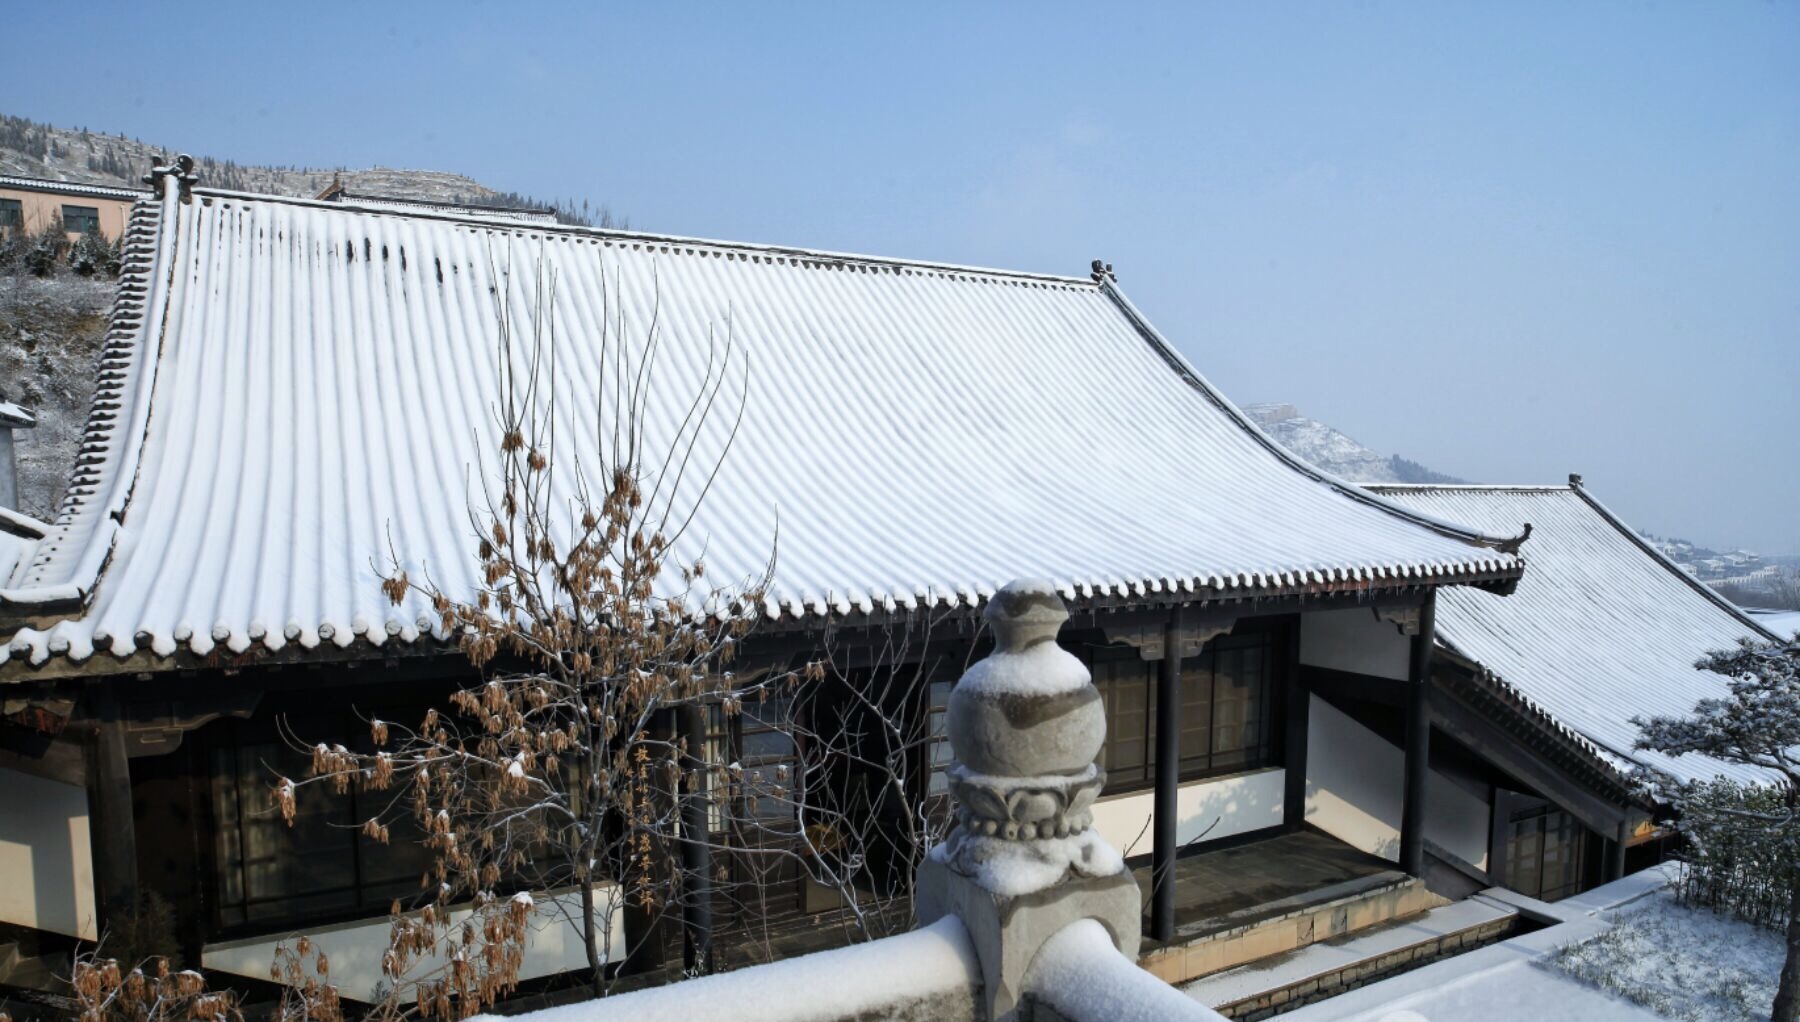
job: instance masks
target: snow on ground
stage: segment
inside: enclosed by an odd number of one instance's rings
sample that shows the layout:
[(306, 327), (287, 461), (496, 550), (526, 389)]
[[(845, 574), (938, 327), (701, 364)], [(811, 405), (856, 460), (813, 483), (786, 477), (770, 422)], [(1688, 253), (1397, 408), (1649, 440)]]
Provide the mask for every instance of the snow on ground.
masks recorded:
[(1588, 940), (1562, 947), (1546, 965), (1652, 1009), (1662, 1017), (1683, 1022), (1745, 1022), (1768, 1018), (1786, 948), (1780, 934), (1708, 911), (1678, 905), (1667, 888), (1615, 914), (1613, 927)]
[(1503, 891), (1487, 892), (1561, 923), (1392, 977), (1283, 1015), (1283, 1022), (1556, 1022), (1651, 1022), (1698, 1019), (1722, 1022), (1767, 1018), (1784, 948), (1780, 935), (1708, 912), (1676, 905), (1659, 868), (1641, 873), (1550, 906)]

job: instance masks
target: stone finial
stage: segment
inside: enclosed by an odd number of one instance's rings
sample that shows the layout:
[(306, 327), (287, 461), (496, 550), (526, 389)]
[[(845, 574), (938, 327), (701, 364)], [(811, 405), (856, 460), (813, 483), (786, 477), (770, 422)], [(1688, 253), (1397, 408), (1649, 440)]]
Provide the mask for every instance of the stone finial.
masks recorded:
[(1090, 807), (1105, 779), (1095, 760), (1105, 740), (1105, 719), (1100, 697), (1085, 666), (1054, 641), (1068, 614), (1054, 588), (1043, 582), (1013, 582), (991, 598), (984, 615), (995, 633), (996, 650), (970, 668), (950, 695), (947, 725), (954, 761), (947, 771), (951, 791), (957, 800), (959, 828), (968, 836), (996, 836), (1007, 841), (1065, 836), (1086, 830), (1091, 821)]
[(1053, 585), (1039, 581), (1014, 581), (995, 594), (984, 611), (997, 642), (993, 653), (971, 667), (953, 689), (947, 710), (947, 728), (954, 760), (946, 770), (958, 822), (944, 843), (932, 849), (919, 871), (915, 909), (921, 925), (953, 913), (964, 922), (981, 963), (988, 1020), (1001, 1022), (1015, 1015), (1025, 971), (1044, 942), (1071, 922), (1092, 918), (1102, 923), (1121, 951), (1135, 959), (1141, 930), (1141, 893), (1118, 853), (1092, 829), (1092, 805), (1106, 777), (1095, 761), (1105, 737), (1104, 708), (1086, 667), (1054, 641), (1068, 614)]

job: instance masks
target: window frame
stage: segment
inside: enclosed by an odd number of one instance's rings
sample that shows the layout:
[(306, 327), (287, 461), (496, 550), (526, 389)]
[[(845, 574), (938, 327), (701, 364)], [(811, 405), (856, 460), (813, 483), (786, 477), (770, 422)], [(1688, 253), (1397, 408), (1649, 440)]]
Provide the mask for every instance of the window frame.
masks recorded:
[[(100, 233), (100, 209), (96, 206), (87, 206), (65, 203), (61, 205), (60, 214), (64, 230), (69, 233), (85, 234), (91, 232)], [(73, 225), (74, 221), (80, 221), (84, 226), (77, 227)]]
[[(1196, 656), (1183, 659), (1180, 705), (1184, 714), (1178, 785), (1272, 768), (1285, 764), (1285, 688), (1296, 666), (1297, 646), (1291, 617), (1241, 620), (1232, 632), (1211, 639)], [(1091, 670), (1107, 710), (1107, 739), (1100, 758), (1109, 775), (1101, 797), (1151, 790), (1156, 786), (1156, 698), (1162, 661), (1144, 661), (1134, 646), (1088, 643), (1077, 651)], [(1260, 650), (1259, 688), (1253, 696), (1254, 720), (1222, 725), (1218, 721), (1220, 673), (1218, 663), (1221, 652), (1242, 657), (1245, 650)], [(1121, 696), (1116, 678), (1108, 671), (1130, 663), (1141, 665), (1142, 675), (1127, 684), (1143, 686), (1142, 741), (1144, 749), (1142, 765), (1125, 767), (1113, 762), (1115, 743), (1120, 740), (1119, 720), (1137, 718), (1137, 712), (1118, 713)], [(1235, 749), (1219, 750), (1218, 728), (1232, 726), (1255, 727), (1255, 739)], [(1207, 710), (1204, 726), (1185, 719), (1188, 712), (1203, 704)], [(1198, 731), (1205, 735), (1205, 751), (1190, 752), (1189, 736)], [(1202, 671), (1205, 677), (1206, 700), (1189, 698)], [(1241, 754), (1240, 758), (1221, 762), (1221, 757)]]

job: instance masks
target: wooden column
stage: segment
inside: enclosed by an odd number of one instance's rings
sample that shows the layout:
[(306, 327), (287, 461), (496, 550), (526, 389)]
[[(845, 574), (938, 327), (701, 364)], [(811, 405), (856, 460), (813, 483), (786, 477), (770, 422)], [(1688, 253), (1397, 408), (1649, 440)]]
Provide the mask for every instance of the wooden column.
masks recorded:
[(1297, 829), (1304, 824), (1307, 771), (1307, 754), (1310, 696), (1296, 664), (1289, 663), (1284, 666), (1283, 695), (1285, 710), (1285, 724), (1283, 741), (1284, 779), (1284, 825), (1290, 829)]
[(1604, 876), (1604, 880), (1608, 882), (1619, 879), (1625, 874), (1625, 859), (1630, 830), (1629, 815), (1618, 824), (1614, 837), (1608, 842)]
[(87, 766), (87, 789), (90, 818), (89, 823), (95, 898), (101, 929), (116, 927), (133, 911), (138, 891), (137, 860), (131, 783), (123, 716), (109, 684), (98, 683), (86, 694), (94, 724)]
[(1180, 675), (1183, 617), (1182, 608), (1172, 608), (1166, 624), (1156, 697), (1156, 766), (1154, 800), (1151, 936), (1157, 941), (1166, 942), (1173, 939), (1175, 928), (1175, 863), (1177, 852), (1178, 797), (1180, 750)]
[(1435, 592), (1427, 595), (1420, 609), (1416, 634), (1412, 635), (1405, 730), (1405, 780), (1400, 839), (1400, 869), (1415, 877), (1423, 875), (1426, 804), (1428, 786), (1430, 735), (1430, 679), (1435, 627)]

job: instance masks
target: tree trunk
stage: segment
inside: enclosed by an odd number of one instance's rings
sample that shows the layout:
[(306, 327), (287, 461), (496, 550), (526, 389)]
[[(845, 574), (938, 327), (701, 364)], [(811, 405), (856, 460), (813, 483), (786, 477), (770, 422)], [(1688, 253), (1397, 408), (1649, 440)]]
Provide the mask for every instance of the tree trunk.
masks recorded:
[(1790, 895), (1789, 917), (1786, 928), (1787, 951), (1772, 1009), (1772, 1022), (1800, 1022), (1800, 884), (1796, 884)]
[(590, 984), (593, 997), (598, 998), (604, 995), (604, 975), (598, 950), (599, 937), (597, 933), (595, 905), (591, 877), (584, 877), (581, 882), (581, 899), (584, 947), (590, 974)]

